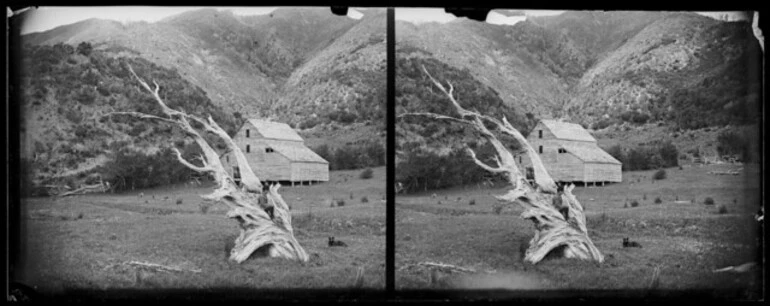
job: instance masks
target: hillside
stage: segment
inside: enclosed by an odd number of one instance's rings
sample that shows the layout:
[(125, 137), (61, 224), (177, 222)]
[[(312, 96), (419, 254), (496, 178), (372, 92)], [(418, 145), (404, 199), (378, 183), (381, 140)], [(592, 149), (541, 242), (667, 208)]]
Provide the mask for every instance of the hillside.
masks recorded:
[[(237, 16), (230, 12), (205, 9), (186, 12), (154, 23), (123, 23), (94, 19), (23, 36), (24, 51), (24, 91), (22, 95), (23, 154), (30, 163), (25, 164), (34, 180), (82, 178), (94, 173), (106, 173), (100, 166), (120, 161), (139, 163), (145, 158), (160, 160), (173, 157), (166, 148), (182, 136), (170, 128), (126, 118), (113, 118), (106, 124), (96, 116), (113, 111), (152, 111), (137, 84), (126, 72), (125, 63), (131, 63), (141, 76), (159, 81), (162, 96), (174, 107), (200, 115), (210, 114), (232, 134), (244, 119), (251, 117), (269, 118), (289, 123), (313, 144), (335, 141), (332, 148), (347, 153), (365, 151), (370, 158), (347, 164), (342, 169), (384, 165), (384, 123), (385, 101), (385, 13), (369, 9), (361, 20), (332, 15), (328, 9), (292, 9), (278, 9), (269, 15)], [(145, 65), (155, 72), (143, 74)], [(89, 52), (80, 52), (83, 45)]]
[(494, 25), (459, 19), (445, 24), (430, 23), (417, 25), (401, 21), (396, 22), (396, 42), (399, 47), (411, 47), (429, 52), (433, 58), (459, 69), (468, 69), (472, 76), (499, 93), (500, 98), (507, 104), (519, 107), (524, 112), (534, 113), (538, 116), (549, 116), (565, 102), (567, 85), (561, 82), (559, 76), (533, 54), (526, 49), (516, 37), (522, 32), (528, 35), (533, 35), (518, 25), (511, 27)]
[[(496, 25), (459, 19), (444, 24), (397, 22), (397, 81), (396, 113), (429, 111), (451, 115), (447, 102), (420, 71), (420, 65), (424, 65), (440, 80), (455, 84), (458, 100), (485, 114), (500, 117), (504, 115), (525, 134), (539, 118), (562, 118), (588, 127), (604, 149), (616, 145), (623, 150), (653, 153), (664, 144), (673, 144), (682, 157), (699, 152), (712, 156), (718, 151), (743, 154), (744, 158), (755, 160), (754, 143), (759, 103), (761, 53), (748, 22), (725, 22), (691, 13), (649, 12), (597, 12), (581, 11), (545, 17), (534, 17), (511, 26)], [(399, 171), (397, 181), (403, 183), (406, 191), (420, 191), (480, 181), (482, 176), (473, 169), (479, 170), (460, 149), (466, 144), (488, 154), (473, 136), (460, 126), (424, 118), (400, 120), (397, 126), (397, 159)], [(744, 135), (733, 141), (727, 141), (730, 135)]]
[(425, 51), (433, 58), (458, 69), (467, 69), (472, 77), (496, 91), (505, 103), (538, 118), (564, 118), (588, 127), (600, 128), (625, 122), (633, 124), (661, 121), (663, 125), (676, 129), (696, 129), (708, 126), (743, 125), (755, 122), (759, 102), (760, 74), (756, 64), (762, 56), (748, 21), (725, 22), (692, 13), (654, 12), (602, 12), (580, 11), (551, 16), (533, 17), (512, 26), (500, 26), (460, 19), (445, 24), (431, 23), (416, 25), (405, 22), (397, 22), (397, 44), (402, 48), (410, 47)]
[[(458, 116), (446, 95), (437, 88), (423, 72), (423, 67), (437, 80), (445, 84), (452, 84), (454, 97), (463, 107), (499, 118), (504, 115), (518, 129), (526, 132), (534, 126), (534, 117), (511, 105), (504, 102), (496, 91), (473, 77), (468, 69), (458, 69), (436, 59), (429, 52), (405, 46), (396, 50), (396, 113), (398, 117), (396, 125), (396, 154), (395, 159), (397, 170), (396, 179), (408, 192), (446, 187), (473, 182), (478, 182), (487, 178), (494, 177), (473, 163), (465, 150), (466, 146), (474, 149), (479, 159), (492, 163), (493, 149), (485, 142), (479, 140), (480, 136), (466, 126), (456, 122), (442, 121), (420, 116), (404, 115), (408, 113), (420, 113), (429, 112), (449, 116)], [(513, 150), (517, 150), (511, 138), (500, 136)]]
[[(385, 29), (384, 12), (368, 11), (360, 21), (331, 14), (327, 8), (293, 8), (277, 10), (268, 15), (250, 16), (236, 16), (232, 12), (204, 9), (187, 12), (153, 23), (142, 22), (125, 24), (109, 21), (93, 19), (43, 32), (24, 35), (22, 43), (32, 45), (53, 45), (59, 42), (74, 45), (87, 40), (98, 49), (125, 48), (136, 51), (138, 55), (159, 65), (177, 69), (184, 78), (203, 89), (213, 102), (230, 114), (237, 112), (245, 116), (273, 116), (286, 114), (285, 107), (303, 107), (312, 103), (303, 103), (307, 98), (304, 92), (296, 94), (300, 90), (316, 94), (314, 87), (326, 88), (323, 77), (304, 78), (308, 72), (314, 72), (345, 62), (357, 63), (356, 58), (367, 58), (379, 64), (378, 57), (384, 59), (384, 35)], [(352, 92), (365, 91), (370, 89), (341, 84), (342, 89), (322, 90), (324, 98), (316, 103), (327, 105), (342, 100)], [(372, 50), (356, 47), (371, 40), (371, 45), (377, 45), (377, 35), (381, 36), (383, 43)], [(340, 55), (332, 59), (327, 55), (333, 53)], [(381, 50), (381, 55), (371, 56)], [(365, 72), (371, 67), (361, 67)], [(303, 114), (313, 112), (305, 109)]]
[(22, 91), (21, 96), (21, 142), (22, 155), (32, 168), (30, 179), (38, 182), (75, 175), (82, 179), (126, 149), (150, 155), (158, 154), (173, 145), (185, 150), (185, 141), (180, 132), (165, 124), (151, 121), (143, 121), (121, 116), (106, 116), (110, 113), (132, 111), (159, 115), (160, 110), (153, 98), (139, 86), (128, 70), (128, 64), (143, 78), (153, 78), (161, 87), (160, 94), (170, 107), (201, 116), (210, 114), (226, 130), (234, 132), (240, 122), (212, 103), (202, 89), (183, 79), (176, 70), (160, 67), (146, 60), (123, 55), (127, 52), (120, 50), (106, 51), (94, 50), (88, 43), (80, 43), (77, 48), (66, 44), (57, 44), (53, 46), (28, 46), (23, 50), (25, 54), (21, 76)]
[[(686, 129), (747, 123), (755, 121), (749, 114), (754, 114), (759, 104), (760, 75), (755, 68), (761, 54), (748, 22), (725, 23), (694, 14), (676, 14), (657, 21), (647, 27), (587, 72), (573, 90), (574, 94), (566, 108), (575, 121), (586, 124), (599, 123), (599, 119), (604, 118), (610, 122), (635, 121), (663, 121), (670, 125)], [(632, 117), (642, 117), (637, 120), (628, 120)]]

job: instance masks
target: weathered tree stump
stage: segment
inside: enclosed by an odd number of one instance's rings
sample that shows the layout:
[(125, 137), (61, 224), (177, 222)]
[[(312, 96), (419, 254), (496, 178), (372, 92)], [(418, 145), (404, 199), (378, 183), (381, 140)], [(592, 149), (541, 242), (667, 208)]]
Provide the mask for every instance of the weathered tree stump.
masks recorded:
[[(309, 260), (307, 253), (294, 237), (289, 207), (278, 192), (279, 183), (265, 188), (248, 163), (245, 156), (236, 144), (222, 128), (209, 116), (206, 120), (168, 107), (159, 96), (159, 85), (154, 82), (154, 90), (135, 73), (129, 64), (128, 69), (144, 88), (151, 93), (163, 112), (168, 117), (162, 117), (136, 112), (114, 112), (106, 115), (126, 115), (144, 119), (150, 119), (173, 124), (181, 129), (198, 144), (203, 153), (200, 159), (203, 165), (198, 166), (184, 159), (178, 150), (174, 149), (178, 161), (194, 171), (212, 175), (218, 186), (212, 193), (200, 196), (206, 200), (226, 204), (230, 209), (226, 217), (237, 220), (241, 228), (241, 234), (235, 239), (235, 244), (230, 253), (230, 260), (240, 263), (249, 258), (253, 252), (262, 247), (267, 247), (269, 256), (305, 261)], [(199, 124), (204, 132), (215, 135), (224, 141), (228, 151), (234, 154), (240, 174), (240, 185), (236, 184), (234, 179), (225, 169), (220, 160), (220, 156), (199, 132), (189, 123), (192, 121)]]
[[(477, 159), (474, 150), (466, 148), (469, 155), (477, 165), (490, 172), (504, 174), (513, 188), (507, 193), (497, 198), (508, 203), (518, 203), (524, 210), (520, 217), (534, 222), (535, 232), (525, 253), (525, 262), (538, 263), (551, 252), (558, 252), (558, 256), (569, 258), (577, 258), (602, 262), (604, 257), (589, 238), (582, 206), (572, 193), (574, 185), (568, 185), (561, 191), (547, 171), (535, 150), (529, 144), (524, 136), (509, 123), (505, 117), (501, 121), (482, 114), (464, 109), (453, 96), (453, 85), (447, 81), (448, 91), (443, 85), (433, 78), (423, 65), (423, 71), (431, 80), (448, 98), (460, 117), (449, 116), (432, 113), (405, 113), (398, 116), (423, 116), (435, 119), (462, 123), (474, 128), (495, 148), (497, 167), (490, 166)], [(534, 170), (534, 183), (529, 183), (518, 167), (511, 152), (507, 150), (500, 140), (485, 126), (485, 122), (492, 123), (500, 132), (514, 137), (531, 160)], [(554, 201), (557, 196), (560, 200)]]

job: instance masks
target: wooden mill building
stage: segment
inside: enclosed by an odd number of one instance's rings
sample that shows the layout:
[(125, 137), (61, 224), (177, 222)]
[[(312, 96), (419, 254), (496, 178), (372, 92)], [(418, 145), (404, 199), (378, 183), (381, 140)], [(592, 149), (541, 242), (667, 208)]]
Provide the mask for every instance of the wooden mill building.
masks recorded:
[[(553, 120), (541, 120), (529, 134), (527, 140), (539, 155), (550, 175), (558, 182), (576, 182), (591, 183), (622, 182), (622, 163), (597, 146), (597, 140), (586, 130), (581, 125)], [(522, 169), (526, 169), (527, 177), (531, 176), (533, 171), (528, 157), (524, 154), (519, 154), (515, 157)]]
[[(288, 125), (283, 123), (254, 119), (249, 119), (240, 129), (233, 139), (244, 154), (253, 170), (260, 180), (272, 182), (296, 183), (305, 184), (303, 183), (325, 182), (329, 180), (329, 163), (306, 146), (299, 134)], [(240, 177), (234, 156), (229, 153), (222, 156), (222, 162), (231, 174), (235, 173), (235, 178)]]

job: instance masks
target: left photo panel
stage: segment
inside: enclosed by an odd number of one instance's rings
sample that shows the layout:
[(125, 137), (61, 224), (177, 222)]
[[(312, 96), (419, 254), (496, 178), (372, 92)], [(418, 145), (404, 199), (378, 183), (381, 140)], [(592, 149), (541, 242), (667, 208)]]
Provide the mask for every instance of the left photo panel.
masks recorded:
[(333, 14), (330, 8), (202, 7), (41, 7), (24, 12), (20, 30), (18, 70), (9, 72), (19, 83), (18, 104), (19, 136), (20, 246), (13, 280), (44, 294), (76, 289), (217, 289), (221, 288), (298, 289), (357, 288), (385, 290), (386, 273), (386, 9), (350, 8), (346, 14)]

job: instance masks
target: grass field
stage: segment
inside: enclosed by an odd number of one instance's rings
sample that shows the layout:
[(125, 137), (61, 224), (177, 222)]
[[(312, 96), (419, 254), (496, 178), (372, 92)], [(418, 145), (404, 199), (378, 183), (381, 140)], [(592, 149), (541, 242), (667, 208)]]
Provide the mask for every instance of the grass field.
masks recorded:
[[(193, 187), (176, 186), (118, 194), (96, 194), (61, 198), (35, 198), (22, 200), (22, 226), (26, 244), (23, 250), (23, 272), (20, 281), (42, 292), (54, 293), (69, 289), (189, 288), (196, 289), (239, 288), (341, 288), (353, 286), (358, 268), (364, 267), (364, 288), (385, 288), (385, 167), (375, 168), (372, 179), (359, 179), (360, 170), (330, 172), (330, 182), (311, 186), (282, 187), (280, 192), (292, 209), (295, 236), (311, 257), (307, 263), (255, 256), (240, 265), (228, 261), (228, 251), (239, 232), (238, 223), (225, 217), (227, 207), (223, 204), (206, 205), (198, 195), (212, 191), (211, 186)], [(132, 261), (159, 264), (198, 272), (159, 272), (127, 264)], [(327, 239), (330, 235), (347, 243), (348, 247), (327, 247)], [(331, 198), (344, 199), (345, 206), (329, 207)]]
[[(518, 218), (522, 210), (518, 205), (503, 205), (492, 196), (506, 192), (504, 185), (490, 189), (470, 187), (396, 197), (396, 286), (400, 289), (464, 288), (469, 289), (555, 289), (584, 290), (647, 289), (655, 268), (660, 267), (658, 290), (687, 290), (713, 289), (714, 296), (742, 298), (757, 298), (763, 285), (760, 268), (743, 274), (713, 273), (714, 269), (756, 261), (758, 224), (753, 218), (759, 206), (759, 171), (757, 165), (710, 165), (667, 169), (668, 179), (652, 181), (653, 171), (623, 172), (624, 182), (600, 187), (576, 187), (573, 192), (585, 207), (590, 237), (607, 258), (602, 264), (570, 259), (550, 259), (535, 265), (523, 263), (522, 256), (534, 232), (531, 222)], [(474, 269), (477, 273), (432, 272), (420, 262), (436, 262)], [(743, 166), (743, 175), (711, 175), (709, 171), (733, 170)], [(623, 248), (621, 241), (625, 236), (642, 244), (643, 248)], [(703, 205), (705, 197), (712, 197), (716, 205)], [(724, 205), (726, 212), (718, 213), (719, 205)], [(629, 206), (634, 199), (640, 204), (636, 207)], [(654, 203), (659, 196), (661, 204)]]

